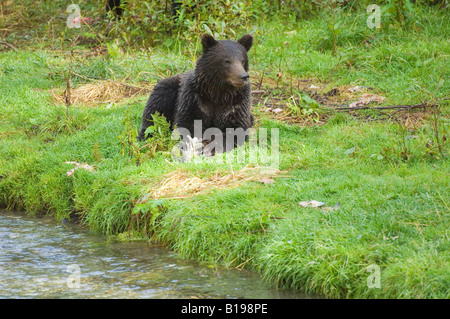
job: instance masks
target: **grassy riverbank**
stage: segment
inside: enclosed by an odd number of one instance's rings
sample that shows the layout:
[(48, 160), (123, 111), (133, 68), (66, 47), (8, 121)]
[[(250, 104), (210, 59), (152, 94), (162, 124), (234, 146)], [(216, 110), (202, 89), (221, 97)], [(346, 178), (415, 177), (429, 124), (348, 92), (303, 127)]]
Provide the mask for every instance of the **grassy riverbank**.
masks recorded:
[[(420, 22), (413, 29), (394, 25), (375, 32), (366, 28), (364, 11), (351, 16), (343, 12), (333, 18), (342, 20), (336, 43), (329, 38), (327, 23), (322, 17), (287, 25), (275, 20), (253, 27), (256, 42), (250, 53), (253, 89), (264, 92), (252, 95), (257, 128), (279, 129), (280, 170), (263, 171), (258, 164), (213, 162), (205, 159), (188, 163), (176, 163), (170, 158), (167, 133), (147, 144), (134, 142), (144, 105), (153, 85), (159, 79), (194, 67), (197, 43), (178, 41), (162, 43), (149, 49), (122, 48), (114, 42), (94, 47), (84, 44), (56, 43), (48, 39), (32, 44), (17, 38), (18, 52), (4, 47), (0, 59), (0, 206), (79, 221), (93, 231), (112, 235), (121, 240), (136, 238), (158, 240), (185, 257), (219, 263), (232, 267), (255, 269), (277, 286), (335, 297), (364, 298), (449, 298), (450, 274), (450, 212), (449, 113), (448, 106), (450, 45), (444, 35), (450, 33), (446, 12), (424, 8)], [(364, 92), (387, 97), (381, 106), (427, 104), (441, 106), (415, 109), (336, 111), (336, 106), (356, 101)], [(70, 73), (71, 106), (66, 106), (62, 97)], [(325, 202), (321, 208), (302, 207), (299, 202), (309, 200)], [(71, 177), (67, 174), (75, 165), (66, 162), (88, 163), (90, 169), (76, 169)], [(371, 285), (377, 269), (380, 275), (380, 288)], [(306, 93), (316, 98), (321, 107), (304, 97)], [(360, 92), (350, 92), (357, 85), (365, 87)], [(266, 110), (281, 108), (280, 114)]]

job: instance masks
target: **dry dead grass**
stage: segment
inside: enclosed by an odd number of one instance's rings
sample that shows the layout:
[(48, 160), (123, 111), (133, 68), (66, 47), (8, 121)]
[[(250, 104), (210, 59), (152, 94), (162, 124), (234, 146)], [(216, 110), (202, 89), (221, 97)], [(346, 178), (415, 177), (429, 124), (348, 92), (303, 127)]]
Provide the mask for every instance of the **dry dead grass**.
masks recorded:
[[(296, 98), (295, 94), (289, 94), (289, 83), (283, 82), (281, 86), (285, 89), (280, 93), (273, 93), (275, 87), (281, 85), (273, 80), (265, 78), (260, 87), (258, 83), (253, 84), (252, 105), (259, 111), (266, 114), (272, 118), (280, 121), (295, 125), (306, 126), (318, 126), (327, 123), (329, 117), (336, 113), (333, 110), (337, 107), (347, 107), (360, 99), (365, 95), (373, 95), (374, 90), (373, 88), (354, 85), (348, 85), (334, 86), (330, 84), (324, 84), (316, 79), (293, 79), (293, 88), (307, 94), (318, 102), (322, 107), (321, 112), (315, 112), (309, 115), (295, 114), (287, 107), (288, 100), (293, 97)], [(379, 120), (383, 121), (388, 120), (394, 121), (412, 130), (421, 126), (426, 122), (430, 116), (431, 109), (423, 109), (417, 108), (415, 109), (377, 110), (379, 116), (373, 117), (357, 110), (349, 112), (350, 115), (363, 120)], [(376, 93), (377, 96), (382, 97), (383, 93)], [(378, 106), (380, 102), (377, 103), (373, 106)]]
[(255, 181), (265, 184), (275, 182), (272, 178), (279, 177), (287, 177), (286, 172), (275, 169), (260, 166), (252, 167), (248, 165), (237, 171), (231, 170), (231, 172), (222, 172), (216, 171), (215, 175), (203, 177), (196, 176), (192, 173), (182, 169), (178, 169), (163, 176), (158, 184), (150, 188), (142, 198), (137, 202), (144, 203), (150, 199), (169, 198), (187, 198), (206, 193), (220, 189), (228, 189), (237, 187), (249, 181)]
[[(130, 98), (140, 95), (149, 93), (152, 88), (148, 86), (142, 87), (132, 85), (118, 81), (107, 80), (105, 81), (96, 81), (92, 83), (85, 84), (77, 88), (70, 89), (70, 101), (71, 105), (81, 105), (92, 106), (102, 104), (116, 103), (122, 101), (123, 99)], [(55, 102), (65, 104), (64, 90), (60, 89), (52, 89), (50, 92), (54, 98)]]

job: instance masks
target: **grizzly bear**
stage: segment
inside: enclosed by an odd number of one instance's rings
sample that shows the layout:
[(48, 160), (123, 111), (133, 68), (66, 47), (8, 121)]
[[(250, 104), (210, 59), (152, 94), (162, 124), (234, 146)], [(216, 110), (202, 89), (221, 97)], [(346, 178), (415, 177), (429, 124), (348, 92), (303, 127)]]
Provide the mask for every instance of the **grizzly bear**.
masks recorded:
[[(141, 128), (138, 137), (139, 141), (145, 139), (145, 131), (152, 123), (152, 114), (159, 111), (171, 124), (171, 128), (176, 127), (184, 139), (187, 134), (192, 138), (197, 137), (205, 146), (209, 145), (210, 156), (217, 152), (228, 151), (243, 143), (248, 136), (248, 130), (253, 124), (253, 117), (250, 112), (250, 95), (251, 91), (248, 71), (249, 65), (247, 53), (253, 45), (253, 36), (245, 35), (237, 41), (227, 40), (216, 40), (211, 35), (205, 34), (201, 39), (203, 51), (197, 62), (194, 70), (168, 78), (158, 82), (150, 96), (144, 109)], [(235, 135), (236, 131), (245, 133), (245, 140)], [(234, 130), (234, 135), (226, 133)], [(215, 129), (211, 135), (211, 128)], [(216, 133), (221, 133), (221, 137)]]

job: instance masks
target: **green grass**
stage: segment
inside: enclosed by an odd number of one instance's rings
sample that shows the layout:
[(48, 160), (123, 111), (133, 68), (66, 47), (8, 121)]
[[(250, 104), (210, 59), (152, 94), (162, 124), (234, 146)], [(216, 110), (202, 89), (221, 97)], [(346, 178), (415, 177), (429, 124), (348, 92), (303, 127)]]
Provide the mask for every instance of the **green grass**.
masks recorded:
[[(450, 175), (448, 139), (450, 122), (447, 104), (442, 101), (437, 123), (444, 152), (437, 151), (432, 111), (401, 114), (421, 117), (420, 125), (407, 127), (394, 121), (395, 113), (389, 120), (374, 111), (360, 112), (358, 116), (336, 113), (328, 117), (325, 125), (299, 126), (277, 121), (262, 110), (263, 106), (256, 106), (257, 127), (280, 130), (280, 170), (287, 172), (288, 177), (274, 178), (276, 183), (247, 182), (235, 188), (224, 188), (184, 199), (164, 199), (136, 205), (167, 173), (182, 169), (198, 177), (211, 177), (218, 171), (224, 173), (240, 170), (246, 163), (222, 164), (205, 161), (198, 163), (173, 163), (167, 153), (159, 152), (152, 158), (149, 152), (141, 151), (141, 164), (137, 167), (135, 155), (128, 154), (144, 144), (135, 143), (124, 148), (123, 143), (133, 139), (139, 127), (146, 96), (127, 99), (119, 103), (69, 107), (67, 117), (66, 106), (53, 102), (49, 89), (64, 88), (64, 78), (70, 64), (70, 46), (62, 47), (67, 54), (61, 54), (44, 41), (34, 45), (21, 47), (18, 54), (12, 51), (0, 52), (0, 207), (24, 210), (31, 214), (48, 214), (58, 218), (78, 219), (92, 231), (125, 238), (131, 236), (160, 241), (184, 257), (224, 264), (230, 267), (246, 267), (259, 271), (265, 279), (280, 287), (321, 294), (328, 297), (369, 298), (450, 298), (450, 272), (450, 209)], [(450, 33), (444, 14), (423, 8), (424, 17), (419, 27), (410, 29), (387, 25), (375, 33), (364, 26), (364, 13), (338, 14), (344, 26), (339, 34), (335, 55), (324, 15), (292, 25), (273, 20), (254, 26), (255, 44), (250, 53), (254, 83), (263, 74), (274, 82), (278, 71), (284, 75), (275, 92), (289, 94), (289, 78), (314, 78), (332, 87), (343, 85), (364, 85), (387, 97), (385, 105), (415, 103), (449, 96), (449, 63), (450, 45), (444, 35)], [(107, 56), (86, 57), (89, 47), (77, 46), (71, 68), (77, 73), (86, 76), (128, 81), (133, 84), (157, 80), (193, 67), (195, 44), (180, 41), (147, 50), (120, 52)], [(321, 201), (332, 207), (339, 202), (340, 208), (332, 211), (301, 207), (298, 202), (311, 199)], [(368, 288), (369, 265), (380, 266), (381, 288)], [(65, 174), (72, 166), (65, 161), (85, 162), (96, 167), (94, 173), (77, 169), (71, 178)], [(77, 76), (71, 85), (78, 86), (88, 82)], [(371, 37), (368, 49), (361, 41)]]

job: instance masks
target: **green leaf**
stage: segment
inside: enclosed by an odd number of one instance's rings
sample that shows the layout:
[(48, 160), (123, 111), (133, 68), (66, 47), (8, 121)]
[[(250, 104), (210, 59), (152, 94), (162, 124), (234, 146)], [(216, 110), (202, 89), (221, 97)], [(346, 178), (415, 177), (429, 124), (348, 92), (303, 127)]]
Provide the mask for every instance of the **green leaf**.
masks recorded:
[(444, 79), (441, 79), (438, 83), (436, 87), (436, 91), (437, 91), (442, 87), (444, 83)]
[(302, 94), (304, 95), (301, 95), (300, 99), (306, 103), (308, 107), (316, 108), (320, 106), (318, 102), (313, 99), (308, 95), (306, 94)]
[(343, 21), (343, 20), (339, 21), (338, 22), (334, 24), (333, 28), (335, 31), (339, 31), (339, 28)]
[(203, 24), (203, 27), (208, 34), (213, 35), (213, 32), (212, 31), (207, 24)]
[(136, 204), (132, 211), (132, 214), (144, 213), (144, 214), (150, 211), (150, 207), (149, 207), (144, 203), (140, 203)]
[(344, 154), (348, 156), (353, 154), (355, 151), (355, 147), (353, 147), (344, 151)]

